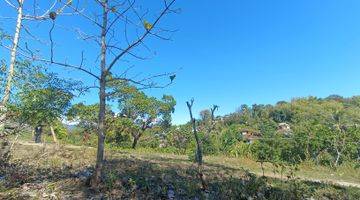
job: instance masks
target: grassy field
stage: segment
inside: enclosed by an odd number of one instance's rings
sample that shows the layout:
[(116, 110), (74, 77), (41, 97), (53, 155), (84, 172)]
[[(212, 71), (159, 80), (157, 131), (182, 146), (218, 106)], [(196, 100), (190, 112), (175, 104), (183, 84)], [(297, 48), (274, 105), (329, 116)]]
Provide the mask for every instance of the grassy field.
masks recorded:
[[(351, 166), (344, 165), (335, 170), (325, 167), (315, 165), (311, 163), (304, 163), (298, 166), (299, 170), (294, 172), (296, 177), (305, 180), (312, 180), (315, 182), (323, 182), (331, 184), (342, 183), (348, 183), (351, 185), (356, 186), (360, 188), (360, 169), (356, 169)], [(260, 163), (250, 159), (244, 158), (234, 158), (223, 156), (205, 156), (204, 159), (205, 164), (210, 167), (213, 166), (221, 166), (225, 168), (231, 169), (235, 171), (249, 171), (256, 174), (260, 176), (263, 174), (262, 169)], [(155, 160), (168, 162), (173, 163), (179, 163), (184, 164), (189, 163), (189, 159), (187, 155), (180, 155), (159, 153), (154, 151), (152, 152), (147, 149), (129, 150), (122, 150), (122, 151), (135, 156), (144, 160)], [(265, 172), (265, 176), (270, 177), (277, 178), (281, 178), (281, 173), (274, 173), (274, 166), (269, 163), (265, 163), (264, 166)], [(283, 173), (283, 178), (286, 178), (287, 175), (292, 172), (290, 169), (286, 169)]]
[[(300, 171), (296, 172), (296, 178), (280, 180), (280, 175), (272, 173), (273, 168), (270, 164), (265, 165), (266, 178), (260, 177), (261, 171), (260, 165), (252, 160), (212, 156), (205, 158), (205, 174), (209, 187), (208, 191), (202, 191), (196, 175), (195, 166), (186, 156), (159, 153), (142, 150), (107, 150), (106, 173), (102, 187), (97, 191), (93, 191), (86, 186), (87, 179), (92, 172), (96, 150), (93, 148), (76, 146), (38, 145), (30, 143), (20, 142), (14, 146), (12, 165), (5, 171), (6, 179), (0, 180), (0, 199), (108, 199), (170, 199), (174, 197), (178, 199), (302, 199), (306, 198), (323, 199), (360, 199), (360, 189), (355, 187), (345, 187), (329, 183), (343, 183), (360, 184), (360, 171), (345, 167), (335, 171), (325, 168), (308, 165), (300, 165)], [(328, 183), (315, 183), (320, 181)]]

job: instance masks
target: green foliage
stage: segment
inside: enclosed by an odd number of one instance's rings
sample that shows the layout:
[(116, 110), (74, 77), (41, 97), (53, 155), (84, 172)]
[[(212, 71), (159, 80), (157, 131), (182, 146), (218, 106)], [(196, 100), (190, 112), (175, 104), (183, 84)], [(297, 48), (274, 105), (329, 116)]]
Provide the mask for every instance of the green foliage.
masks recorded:
[[(222, 118), (215, 118), (215, 122), (211, 123), (211, 114), (207, 110), (200, 112), (201, 119), (196, 121), (204, 155), (213, 155), (220, 154), (238, 157), (245, 157), (254, 159), (260, 162), (269, 162), (277, 166), (298, 164), (305, 161), (309, 161), (318, 164), (337, 168), (343, 162), (357, 163), (359, 156), (360, 131), (359, 127), (360, 111), (360, 97), (342, 98), (329, 98), (321, 99), (310, 97), (295, 99), (290, 102), (280, 102), (273, 106), (269, 105), (255, 105), (251, 107), (243, 105), (238, 111)], [(139, 147), (164, 152), (169, 152), (194, 156), (195, 144), (190, 123), (176, 126), (163, 125), (165, 121), (170, 121), (172, 112), (176, 101), (170, 96), (165, 96), (160, 100), (150, 97), (130, 86), (123, 86), (116, 89), (120, 91), (113, 98), (118, 99), (121, 112), (119, 116), (114, 115), (109, 109), (106, 120), (107, 124), (107, 134), (106, 141), (110, 146), (125, 147), (130, 147), (134, 137), (141, 135)], [(96, 128), (98, 105), (86, 106), (82, 104), (73, 105), (67, 115), (73, 119), (80, 121), (79, 125), (83, 130)], [(285, 131), (279, 128), (280, 122), (288, 125), (290, 129)], [(144, 130), (144, 122), (149, 122)], [(209, 131), (210, 126), (214, 128)]]
[(241, 126), (239, 125), (233, 124), (235, 125), (231, 125), (222, 130), (220, 138), (221, 144), (222, 144), (221, 147), (220, 151), (224, 152), (228, 152), (231, 148), (233, 145), (242, 140), (241, 130)]
[(75, 92), (79, 90), (79, 82), (67, 81), (61, 78), (56, 74), (47, 72), (46, 70), (39, 66), (33, 66), (27, 61), (17, 63), (17, 75), (14, 82), (16, 93), (9, 107), (14, 121), (18, 121), (20, 123), (25, 123), (32, 126), (39, 126), (50, 125), (60, 119), (69, 107)]
[[(171, 126), (171, 115), (175, 110), (176, 101), (172, 96), (168, 95), (164, 95), (160, 100), (154, 97), (148, 96), (143, 92), (125, 82), (121, 81), (112, 81), (110, 85), (113, 91), (112, 95), (109, 99), (118, 101), (119, 105), (120, 113), (120, 117), (127, 118), (122, 122), (126, 122), (129, 129), (125, 130), (124, 128), (123, 132), (128, 132), (133, 138), (133, 142), (132, 147), (135, 148), (140, 137), (149, 129), (155, 129), (155, 135), (163, 132)], [(155, 147), (157, 143), (153, 143), (152, 146)]]
[(80, 124), (77, 125), (85, 130), (83, 131), (95, 132), (97, 125), (99, 109), (99, 105), (97, 104), (90, 105), (86, 105), (82, 103), (79, 103), (74, 105), (67, 111), (66, 115), (68, 120), (71, 121), (76, 121)]
[(68, 138), (68, 132), (65, 126), (59, 121), (57, 121), (54, 126), (54, 131), (58, 140), (59, 139), (61, 140), (66, 138), (67, 136)]
[(135, 123), (145, 127), (150, 125), (158, 120), (161, 124), (170, 125), (171, 119), (171, 115), (174, 111), (176, 103), (175, 99), (169, 95), (165, 95), (159, 100), (154, 97), (149, 97), (143, 92), (139, 90), (135, 87), (123, 82), (116, 83), (112, 83), (112, 87), (114, 91), (113, 95), (110, 98), (118, 101), (120, 110), (122, 115), (133, 120)]
[(236, 142), (238, 143), (233, 144), (229, 151), (229, 155), (235, 157), (240, 157), (251, 158), (252, 156), (251, 148), (252, 146), (251, 144), (247, 144), (243, 142)]
[(17, 105), (17, 108), (20, 113), (20, 117), (26, 122), (35, 126), (45, 124), (51, 124), (63, 114), (65, 110), (69, 107), (72, 96), (71, 94), (59, 89), (51, 88), (43, 88), (45, 89), (34, 90), (26, 92), (20, 94), (20, 100), (21, 104)]
[(168, 142), (168, 146), (177, 148), (180, 152), (184, 153), (188, 151), (191, 147), (192, 139), (193, 139), (193, 135), (191, 131), (191, 127), (188, 125), (181, 125), (177, 126), (174, 126), (169, 129), (167, 135), (166, 139)]
[[(284, 165), (296, 165), (305, 161), (326, 166), (337, 167), (343, 163), (352, 163), (355, 167), (359, 156), (360, 131), (359, 127), (360, 111), (360, 97), (343, 98), (335, 97), (321, 99), (310, 97), (294, 99), (290, 102), (280, 102), (273, 106), (269, 105), (254, 105), (250, 107), (244, 105), (236, 112), (221, 118), (215, 118), (215, 122), (211, 122), (211, 113), (205, 110), (200, 113), (201, 119), (196, 121), (204, 155), (212, 155), (221, 154), (236, 157), (245, 157), (257, 160), (261, 163), (270, 162), (279, 172)], [(171, 126), (169, 122), (176, 103), (172, 96), (164, 95), (161, 100), (151, 97), (131, 86), (125, 84), (120, 87), (115, 87), (116, 92), (111, 98), (119, 101), (120, 114), (116, 115), (107, 107), (106, 124), (106, 141), (108, 145), (123, 148), (131, 147), (134, 138), (141, 136), (139, 148), (152, 149), (162, 152), (169, 152), (194, 156), (195, 144), (190, 123), (176, 126)], [(73, 106), (67, 113), (68, 119), (79, 122), (78, 126), (83, 131), (78, 133), (80, 141), (85, 132), (92, 133), (96, 131), (98, 112), (98, 105), (85, 105), (81, 103)], [(279, 128), (281, 123), (289, 126), (289, 130), (283, 130)]]
[[(258, 160), (277, 161), (283, 161), (289, 163), (298, 163), (304, 160), (312, 160), (319, 164), (331, 166), (337, 166), (343, 162), (351, 160), (356, 161), (359, 157), (360, 132), (359, 123), (360, 116), (359, 97), (344, 98), (336, 95), (323, 99), (312, 97), (295, 99), (290, 102), (279, 102), (275, 106), (267, 105), (254, 105), (251, 107), (243, 105), (238, 111), (225, 117), (221, 135), (223, 143), (223, 147), (233, 155), (239, 155), (231, 144), (235, 144), (238, 130), (234, 130), (233, 126), (245, 127), (261, 134), (261, 140), (251, 144), (252, 153)], [(281, 130), (277, 126), (281, 123), (287, 123), (291, 129), (289, 133)]]
[[(3, 91), (4, 89), (6, 78), (7, 70), (7, 66), (4, 60), (0, 60), (0, 90)], [(0, 95), (1, 98), (3, 96), (1, 95)]]
[(108, 143), (114, 146), (130, 147), (131, 143), (131, 135), (139, 131), (139, 129), (131, 120), (127, 118), (115, 117), (108, 117), (106, 121), (107, 125), (106, 132), (106, 139)]
[[(97, 135), (95, 134), (89, 134), (81, 128), (74, 128), (70, 133), (69, 131), (68, 136), (61, 140), (65, 143), (81, 146), (86, 145), (84, 146), (89, 146), (96, 147), (97, 143)], [(88, 135), (88, 139), (87, 137)]]

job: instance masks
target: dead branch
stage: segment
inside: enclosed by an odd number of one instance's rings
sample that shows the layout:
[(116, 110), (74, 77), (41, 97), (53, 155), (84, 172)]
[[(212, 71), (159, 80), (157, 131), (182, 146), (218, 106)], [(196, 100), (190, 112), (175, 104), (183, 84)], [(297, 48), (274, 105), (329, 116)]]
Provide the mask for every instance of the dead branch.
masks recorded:
[(143, 41), (150, 33), (153, 28), (157, 25), (160, 20), (167, 12), (175, 1), (176, 0), (172, 0), (169, 4), (165, 4), (166, 6), (165, 8), (157, 18), (149, 29), (146, 29), (145, 33), (139, 38), (134, 42), (115, 57), (109, 65), (106, 71), (109, 73), (114, 65), (118, 62), (117, 61), (129, 51), (135, 47)]
[(200, 139), (197, 132), (196, 121), (194, 117), (193, 118), (192, 108), (194, 103), (194, 99), (191, 99), (190, 103), (188, 100), (186, 103), (189, 111), (190, 117), (190, 121), (192, 125), (193, 131), (194, 136), (196, 141), (197, 147), (196, 155), (195, 156), (198, 166), (198, 176), (202, 184), (202, 188), (203, 190), (207, 190), (207, 186), (203, 172), (203, 165), (202, 167), (203, 162), (202, 147)]

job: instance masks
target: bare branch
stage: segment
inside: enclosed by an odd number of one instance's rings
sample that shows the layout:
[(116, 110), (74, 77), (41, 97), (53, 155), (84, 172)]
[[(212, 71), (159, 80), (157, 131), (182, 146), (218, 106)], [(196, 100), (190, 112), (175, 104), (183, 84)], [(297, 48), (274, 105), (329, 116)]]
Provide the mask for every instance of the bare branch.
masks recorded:
[(9, 6), (15, 9), (17, 9), (17, 7), (8, 0), (4, 0)]
[[(23, 15), (23, 19), (26, 20), (45, 20), (50, 19), (50, 17), (49, 15), (56, 5), (58, 1), (56, 0), (54, 0), (53, 4), (41, 15), (38, 16), (34, 15)], [(57, 16), (63, 14), (63, 10), (68, 6), (71, 5), (71, 2), (67, 2), (59, 9), (55, 12)], [(35, 14), (35, 11), (34, 12)]]
[(131, 9), (135, 3), (135, 0), (134, 1), (130, 3), (129, 7), (124, 10), (123, 12), (119, 13), (115, 10), (115, 12), (117, 15), (115, 19), (111, 22), (106, 31), (106, 33), (108, 32), (115, 23), (116, 21), (123, 17), (123, 15)]
[(52, 36), (52, 32), (54, 28), (55, 24), (55, 22), (56, 21), (52, 20), (52, 24), (51, 28), (49, 32), (50, 46), (50, 59), (52, 63), (53, 61), (53, 50), (54, 44)]
[(168, 5), (167, 3), (165, 8), (154, 22), (150, 28), (148, 29), (146, 29), (145, 33), (133, 43), (129, 46), (123, 51), (115, 57), (108, 67), (107, 69), (107, 73), (109, 73), (112, 68), (122, 56), (123, 56), (132, 49), (142, 42), (150, 33), (153, 28), (157, 25), (160, 20), (167, 12), (175, 1), (176, 0), (172, 0)]
[(23, 24), (21, 25), (22, 27), (25, 31), (30, 37), (31, 38), (36, 41), (40, 43), (46, 44), (45, 43), (47, 42), (35, 37), (30, 31), (28, 27), (27, 27)]
[[(147, 58), (139, 56), (129, 51), (126, 53), (134, 57), (135, 58), (142, 60), (146, 60)], [(122, 52), (125, 50), (120, 47), (113, 45), (109, 45), (106, 47), (111, 48), (122, 51)]]
[[(17, 54), (18, 54), (30, 60), (42, 62), (49, 64), (53, 64), (65, 67), (79, 70), (86, 73), (91, 76), (99, 80), (100, 80), (99, 76), (98, 76), (90, 71), (82, 67), (84, 66), (80, 65), (77, 65), (69, 64), (65, 62), (63, 63), (61, 62), (48, 60), (43, 58), (39, 58), (34, 55), (34, 56), (29, 55), (18, 51)], [(11, 48), (5, 45), (1, 44), (0, 45), (1, 46), (9, 50), (11, 50)], [(82, 54), (81, 62), (80, 63), (82, 64), (84, 59)]]
[(84, 13), (83, 10), (79, 10), (78, 8), (71, 5), (68, 5), (69, 9), (70, 8), (76, 13), (88, 20), (96, 25), (101, 28), (103, 26), (99, 23), (94, 19)]

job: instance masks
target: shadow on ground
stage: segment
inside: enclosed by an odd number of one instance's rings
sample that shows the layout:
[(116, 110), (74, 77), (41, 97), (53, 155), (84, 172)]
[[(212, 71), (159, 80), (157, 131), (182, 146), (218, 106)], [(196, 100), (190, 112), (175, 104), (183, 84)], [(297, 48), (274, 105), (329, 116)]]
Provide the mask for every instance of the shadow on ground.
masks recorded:
[[(78, 150), (70, 151), (65, 153), (58, 149), (42, 157), (36, 157), (37, 153), (29, 154), (25, 151), (20, 159), (16, 160), (1, 173), (6, 177), (0, 183), (0, 199), (304, 199), (312, 197), (316, 199), (360, 199), (360, 190), (353, 188), (343, 188), (319, 184), (308, 183), (298, 180), (281, 181), (274, 179), (268, 179), (256, 176), (246, 171), (224, 166), (219, 164), (206, 164), (204, 173), (208, 184), (208, 191), (200, 190), (201, 185), (198, 180), (195, 165), (185, 159), (158, 157), (138, 158), (129, 154), (124, 154), (117, 156), (110, 156), (105, 165), (105, 175), (99, 191), (93, 191), (86, 184), (87, 180), (91, 175), (93, 168), (81, 159), (87, 159), (86, 151), (82, 152)], [(55, 161), (61, 157), (62, 161)]]

